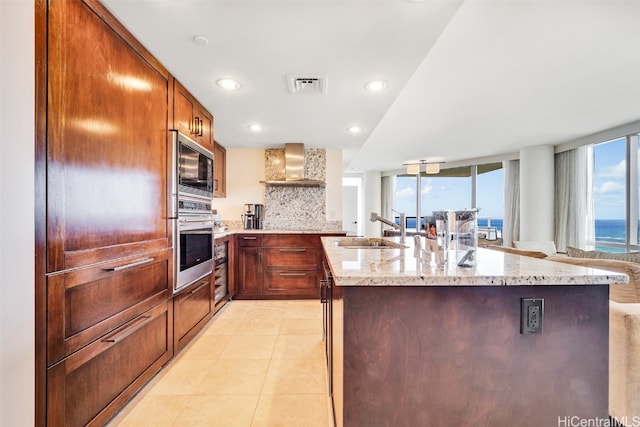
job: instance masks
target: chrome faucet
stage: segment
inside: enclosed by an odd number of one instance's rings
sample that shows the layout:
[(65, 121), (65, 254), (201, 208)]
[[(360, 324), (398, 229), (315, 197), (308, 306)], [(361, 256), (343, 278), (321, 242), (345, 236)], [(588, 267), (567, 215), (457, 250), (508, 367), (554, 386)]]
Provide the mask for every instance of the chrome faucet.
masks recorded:
[(400, 226), (393, 221), (384, 218), (380, 216), (376, 213), (372, 211), (370, 218), (371, 222), (379, 221), (392, 227), (396, 229), (400, 230), (401, 236), (401, 241), (404, 242), (406, 235), (406, 217), (405, 213), (398, 212), (392, 209), (395, 212), (399, 214), (400, 218)]

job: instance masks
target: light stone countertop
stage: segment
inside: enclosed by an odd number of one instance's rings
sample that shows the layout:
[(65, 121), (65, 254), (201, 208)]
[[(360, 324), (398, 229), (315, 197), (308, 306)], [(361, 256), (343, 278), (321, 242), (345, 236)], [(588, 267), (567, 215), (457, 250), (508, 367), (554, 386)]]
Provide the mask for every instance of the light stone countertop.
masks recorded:
[[(478, 247), (475, 267), (461, 268), (452, 263), (438, 267), (415, 256), (413, 237), (405, 239), (406, 249), (390, 248), (352, 248), (340, 246), (336, 243), (343, 237), (321, 237), (326, 256), (336, 285), (341, 286), (509, 286), (536, 285), (596, 285), (622, 283), (628, 283), (628, 275), (529, 257), (504, 253), (499, 251)], [(384, 238), (395, 243), (400, 242), (400, 237)], [(421, 242), (424, 248), (424, 237)]]
[(214, 239), (220, 238), (235, 234), (339, 234), (345, 232), (338, 230), (320, 230), (308, 229), (304, 230), (278, 229), (253, 229), (231, 228), (226, 228), (224, 231), (217, 228), (214, 231)]

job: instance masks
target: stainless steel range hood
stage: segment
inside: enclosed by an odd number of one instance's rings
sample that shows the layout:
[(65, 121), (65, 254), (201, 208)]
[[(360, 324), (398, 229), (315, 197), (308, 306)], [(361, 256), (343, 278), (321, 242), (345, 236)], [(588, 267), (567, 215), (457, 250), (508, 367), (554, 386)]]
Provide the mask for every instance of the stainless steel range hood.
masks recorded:
[(323, 181), (310, 179), (305, 179), (304, 174), (304, 143), (285, 143), (285, 158), (284, 179), (263, 181), (264, 183), (269, 185), (292, 186), (324, 186), (325, 182)]

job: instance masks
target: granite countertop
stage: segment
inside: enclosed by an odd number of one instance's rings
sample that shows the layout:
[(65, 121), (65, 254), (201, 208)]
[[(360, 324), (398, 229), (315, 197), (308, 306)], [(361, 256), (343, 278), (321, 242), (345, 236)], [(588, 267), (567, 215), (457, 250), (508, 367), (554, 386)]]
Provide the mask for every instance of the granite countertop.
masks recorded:
[(220, 238), (235, 234), (334, 234), (345, 233), (344, 231), (336, 230), (316, 230), (308, 229), (304, 230), (276, 229), (254, 229), (232, 228), (227, 228), (223, 230), (216, 228), (214, 231), (214, 238)]
[[(541, 285), (596, 285), (620, 283), (628, 283), (628, 276), (618, 273), (511, 254), (484, 248), (478, 248), (475, 267), (458, 267), (453, 263), (438, 267), (415, 256), (414, 242), (413, 238), (408, 238), (402, 243), (406, 248), (363, 248), (337, 246), (342, 237), (321, 237), (326, 256), (332, 272), (336, 285), (341, 286), (502, 286)], [(393, 237), (383, 239), (400, 244), (400, 238)], [(423, 248), (426, 241), (421, 237)]]

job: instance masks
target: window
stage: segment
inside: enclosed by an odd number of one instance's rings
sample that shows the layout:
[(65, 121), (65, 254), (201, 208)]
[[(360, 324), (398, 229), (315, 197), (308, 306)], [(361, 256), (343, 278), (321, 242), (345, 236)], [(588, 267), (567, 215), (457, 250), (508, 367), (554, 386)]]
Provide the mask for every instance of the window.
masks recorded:
[(638, 184), (640, 180), (638, 166), (638, 135), (634, 134), (594, 145), (593, 180), (593, 200), (595, 227), (595, 249), (613, 252), (636, 251), (640, 249), (638, 245), (639, 236), (638, 215), (639, 209)]
[[(473, 178), (474, 168), (469, 166), (456, 168), (442, 169), (440, 173), (433, 175), (422, 173), (420, 177), (420, 217), (431, 216), (433, 211), (466, 209), (475, 207), (479, 207), (479, 227), (491, 226), (499, 238), (501, 234), (504, 200), (504, 189), (502, 162), (477, 166), (476, 189), (473, 185)], [(416, 175), (402, 175), (396, 177), (394, 206), (396, 211), (405, 213), (407, 220), (407, 230), (416, 230), (416, 214), (418, 207), (418, 181)], [(420, 228), (424, 230), (424, 219), (420, 223)], [(396, 224), (400, 219), (396, 214)], [(474, 207), (474, 200), (478, 201)]]
[(479, 166), (477, 178), (477, 205), (479, 210), (478, 215), (478, 223), (479, 227), (486, 227), (487, 235), (488, 239), (493, 239), (493, 233), (496, 232), (496, 238), (501, 237), (503, 226), (504, 204), (504, 171), (503, 167), (483, 173)]

